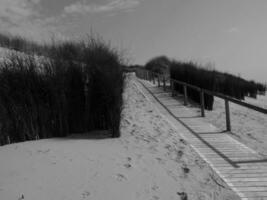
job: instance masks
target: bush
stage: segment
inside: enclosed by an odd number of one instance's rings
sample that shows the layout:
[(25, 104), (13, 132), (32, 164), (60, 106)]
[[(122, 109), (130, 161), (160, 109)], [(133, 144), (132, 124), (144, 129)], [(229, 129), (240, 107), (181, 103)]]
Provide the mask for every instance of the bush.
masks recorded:
[(44, 138), (65, 136), (71, 133), (84, 132), (90, 131), (96, 129), (106, 129), (111, 130), (113, 137), (121, 136), (119, 132), (122, 103), (122, 97), (124, 78), (122, 68), (122, 62), (117, 52), (104, 42), (105, 41), (91, 37), (86, 40), (78, 42), (67, 42), (55, 43), (45, 52), (47, 57), (36, 59), (34, 55), (20, 54), (12, 54), (0, 63), (0, 141), (3, 141), (8, 135), (12, 142), (31, 140), (37, 137)]
[[(236, 76), (226, 73), (222, 73), (215, 70), (211, 70), (205, 69), (201, 67), (195, 63), (191, 62), (181, 62), (173, 61), (171, 65), (170, 72), (171, 78), (191, 84), (197, 86), (201, 88), (220, 93), (227, 95), (240, 100), (244, 100), (245, 96), (256, 97), (258, 93), (265, 93), (266, 89), (265, 85), (258, 83), (253, 82), (255, 81), (248, 81)], [(205, 108), (212, 111), (214, 100), (212, 96), (206, 94), (204, 95), (205, 101)], [(200, 103), (200, 97), (199, 92), (193, 89), (188, 89), (188, 96), (193, 100)], [(183, 88), (175, 83), (175, 89), (182, 93), (183, 93)]]
[(170, 70), (169, 68), (171, 64), (171, 61), (165, 56), (159, 56), (157, 57), (156, 57), (147, 62), (145, 66), (146, 69), (152, 71), (156, 73), (164, 74), (166, 74), (164, 75), (169, 74), (169, 70)]
[[(171, 65), (170, 70), (171, 78), (174, 79), (184, 82), (203, 88), (213, 91), (214, 89), (215, 81), (214, 72), (212, 71), (205, 70), (196, 66), (194, 63), (190, 62), (186, 63), (173, 61)], [(200, 103), (200, 92), (193, 89), (189, 88), (187, 90), (188, 97), (196, 102)], [(214, 99), (213, 96), (205, 94), (204, 97), (205, 105), (204, 105), (206, 109), (211, 110), (212, 110), (213, 106)], [(183, 87), (179, 85), (175, 84), (174, 85), (174, 89), (178, 90), (181, 93), (183, 93)]]

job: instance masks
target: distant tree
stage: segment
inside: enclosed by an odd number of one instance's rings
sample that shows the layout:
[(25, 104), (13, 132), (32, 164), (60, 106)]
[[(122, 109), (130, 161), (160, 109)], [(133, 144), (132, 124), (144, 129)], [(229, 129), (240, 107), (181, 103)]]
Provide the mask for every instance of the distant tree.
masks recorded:
[(153, 58), (149, 61), (146, 63), (145, 68), (149, 70), (154, 71), (154, 72), (164, 74), (169, 73), (169, 69), (171, 64), (171, 62), (168, 57), (164, 56), (159, 56), (154, 58)]

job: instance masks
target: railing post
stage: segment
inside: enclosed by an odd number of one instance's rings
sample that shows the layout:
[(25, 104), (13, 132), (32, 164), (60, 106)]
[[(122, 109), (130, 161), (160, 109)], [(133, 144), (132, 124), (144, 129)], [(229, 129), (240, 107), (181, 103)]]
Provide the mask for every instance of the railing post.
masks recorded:
[(185, 85), (183, 85), (184, 95), (184, 105), (187, 106), (188, 105), (188, 101), (187, 90), (187, 86)]
[(166, 82), (164, 74), (163, 77), (163, 90), (166, 91)]
[(144, 80), (147, 80), (147, 74), (145, 70), (144, 73)]
[(205, 108), (204, 93), (202, 89), (200, 91), (200, 96), (201, 110), (201, 116), (204, 117), (205, 117)]
[(155, 84), (155, 75), (153, 71), (152, 74), (153, 84)]
[(171, 94), (173, 98), (174, 96), (174, 83), (172, 79), (170, 79), (171, 89)]
[(161, 76), (157, 75), (158, 79), (158, 87), (160, 87), (160, 77)]
[(7, 144), (11, 144), (10, 138), (11, 137), (7, 136)]
[(144, 79), (147, 80), (147, 73), (148, 72), (144, 71)]
[(226, 98), (225, 100), (225, 108), (226, 122), (226, 129), (227, 131), (231, 131), (231, 127), (230, 114), (229, 102)]
[(39, 135), (37, 133), (35, 136), (35, 140), (39, 140)]

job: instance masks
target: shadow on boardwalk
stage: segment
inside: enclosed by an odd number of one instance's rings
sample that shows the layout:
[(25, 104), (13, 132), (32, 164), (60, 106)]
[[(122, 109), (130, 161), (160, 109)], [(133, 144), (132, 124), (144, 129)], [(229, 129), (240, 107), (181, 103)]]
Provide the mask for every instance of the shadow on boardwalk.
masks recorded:
[(148, 96), (155, 99), (152, 101), (162, 107), (166, 116), (170, 118), (174, 118), (178, 124), (182, 124), (186, 129), (184, 136), (192, 146), (200, 155), (221, 177), (242, 199), (267, 199), (267, 159), (259, 154), (255, 151), (233, 138), (231, 132), (220, 130), (216, 127), (206, 121), (203, 117), (196, 115), (196, 112), (189, 108), (183, 105), (183, 97), (181, 96), (172, 97), (170, 90), (163, 91), (163, 89), (156, 86), (147, 81), (139, 81), (140, 83), (147, 91)]

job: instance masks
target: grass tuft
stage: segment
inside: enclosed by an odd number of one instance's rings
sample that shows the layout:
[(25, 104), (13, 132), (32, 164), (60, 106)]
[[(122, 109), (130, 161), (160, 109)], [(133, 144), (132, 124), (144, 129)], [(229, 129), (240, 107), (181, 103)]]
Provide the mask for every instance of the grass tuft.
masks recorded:
[[(22, 39), (19, 41), (24, 41), (22, 46), (27, 46), (27, 51), (19, 45), (18, 46), (24, 53), (13, 53), (6, 57), (0, 64), (0, 140), (3, 145), (8, 138), (13, 142), (17, 142), (39, 138), (60, 137), (66, 136), (71, 133), (75, 133), (86, 132), (97, 129), (106, 129), (111, 130), (113, 137), (120, 137), (119, 129), (120, 125), (122, 102), (122, 96), (124, 81), (124, 77), (122, 68), (123, 62), (117, 51), (101, 39), (88, 36), (85, 40), (78, 41), (56, 42), (49, 46), (45, 46), (35, 45), (36, 48), (30, 49), (26, 40)], [(37, 57), (33, 54), (24, 54), (28, 52), (35, 52), (36, 50), (44, 56)]]

